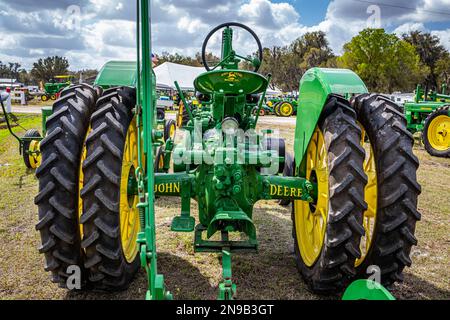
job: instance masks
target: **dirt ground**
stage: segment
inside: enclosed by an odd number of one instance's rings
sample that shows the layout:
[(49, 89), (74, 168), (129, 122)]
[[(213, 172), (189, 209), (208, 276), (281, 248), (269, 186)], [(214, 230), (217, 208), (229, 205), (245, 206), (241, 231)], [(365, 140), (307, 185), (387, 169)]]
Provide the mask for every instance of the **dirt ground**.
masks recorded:
[[(37, 221), (37, 209), (32, 201), (39, 188), (33, 171), (26, 169), (18, 152), (18, 144), (4, 129), (0, 129), (0, 299), (144, 299), (146, 287), (145, 273), (141, 270), (127, 291), (113, 294), (85, 293), (75, 293), (60, 289), (49, 280), (49, 276), (43, 269), (43, 256), (37, 253), (40, 238), (34, 227)], [(394, 287), (393, 294), (399, 299), (450, 299), (449, 253), (450, 235), (450, 159), (431, 158), (419, 145), (414, 149), (421, 162), (418, 175), (423, 191), (419, 200), (419, 209), (423, 215), (415, 233), (420, 243), (412, 251), (413, 266), (405, 270), (405, 282)], [(295, 267), (291, 231), (290, 209), (280, 207), (275, 202), (263, 201), (256, 205), (254, 217), (260, 244), (260, 254), (234, 255), (233, 260), (233, 275), (238, 287), (238, 299), (318, 299), (331, 298), (317, 296), (308, 292)], [(159, 271), (166, 277), (166, 285), (176, 299), (215, 299), (221, 275), (220, 261), (215, 254), (193, 254), (193, 234), (174, 233), (169, 230), (172, 217), (179, 214), (180, 204), (177, 199), (161, 198), (157, 201), (157, 243), (159, 251)], [(20, 115), (19, 119), (22, 126), (28, 128), (40, 128), (40, 116)], [(282, 124), (281, 133), (287, 140), (288, 148), (292, 150), (294, 127), (291, 122)], [(270, 118), (265, 118), (263, 127), (279, 127), (280, 123), (270, 124)], [(194, 203), (192, 212), (197, 212)], [(18, 132), (25, 132), (17, 127)]]

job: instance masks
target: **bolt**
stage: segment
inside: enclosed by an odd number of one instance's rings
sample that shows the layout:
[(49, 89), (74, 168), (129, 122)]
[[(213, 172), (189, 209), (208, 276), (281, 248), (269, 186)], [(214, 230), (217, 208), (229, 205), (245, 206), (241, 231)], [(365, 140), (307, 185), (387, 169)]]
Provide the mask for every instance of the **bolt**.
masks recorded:
[(225, 187), (224, 186), (222, 182), (221, 181), (217, 181), (216, 184), (216, 189), (221, 190)]
[(218, 166), (214, 169), (216, 169), (216, 175), (219, 176), (223, 176), (224, 174), (224, 168), (222, 166)]
[(234, 185), (233, 188), (233, 194), (238, 194), (240, 193), (242, 189), (240, 185)]

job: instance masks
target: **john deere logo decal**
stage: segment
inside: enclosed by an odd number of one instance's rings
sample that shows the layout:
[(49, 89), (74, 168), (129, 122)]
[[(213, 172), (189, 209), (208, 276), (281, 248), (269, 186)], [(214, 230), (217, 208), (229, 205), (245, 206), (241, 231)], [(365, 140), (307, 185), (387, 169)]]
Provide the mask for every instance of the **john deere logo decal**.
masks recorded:
[(224, 79), (224, 81), (229, 82), (239, 82), (241, 77), (242, 77), (242, 74), (237, 72), (225, 72), (227, 73), (222, 73), (221, 75)]

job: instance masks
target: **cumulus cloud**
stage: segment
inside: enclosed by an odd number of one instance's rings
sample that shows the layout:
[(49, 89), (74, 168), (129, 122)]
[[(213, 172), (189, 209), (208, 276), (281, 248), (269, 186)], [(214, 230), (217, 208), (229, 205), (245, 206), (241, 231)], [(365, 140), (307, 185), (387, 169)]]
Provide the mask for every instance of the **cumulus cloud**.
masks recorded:
[[(314, 25), (304, 25), (295, 4), (295, 0), (229, 0), (225, 1), (207, 0), (153, 0), (151, 9), (153, 50), (158, 53), (165, 52), (193, 55), (200, 50), (204, 38), (211, 28), (223, 22), (234, 21), (249, 25), (259, 35), (264, 46), (286, 45), (307, 32), (320, 30), (326, 32), (332, 49), (337, 54), (341, 53), (343, 44), (347, 42), (362, 29), (377, 23), (389, 31), (399, 34), (413, 30), (427, 30), (440, 37), (444, 45), (449, 49), (450, 0), (397, 0), (393, 1), (381, 0), (330, 0), (324, 20)], [(91, 68), (100, 68), (108, 59), (135, 59), (135, 38), (136, 2), (128, 0), (18, 0), (12, 1), (0, 0), (0, 61), (18, 61), (29, 69), (37, 58), (55, 54), (68, 56), (72, 69)], [(249, 54), (257, 48), (249, 35), (243, 32), (235, 32), (235, 48), (242, 54)], [(218, 35), (211, 39), (210, 47), (216, 54), (220, 47), (220, 39)], [(437, 30), (427, 26), (432, 22), (442, 26), (446, 30)]]

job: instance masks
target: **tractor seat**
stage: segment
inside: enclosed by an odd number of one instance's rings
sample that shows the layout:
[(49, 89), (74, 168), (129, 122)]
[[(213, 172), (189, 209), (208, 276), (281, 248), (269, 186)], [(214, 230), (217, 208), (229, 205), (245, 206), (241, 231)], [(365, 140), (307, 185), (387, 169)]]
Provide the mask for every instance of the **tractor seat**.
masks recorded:
[(205, 94), (209, 94), (216, 92), (223, 91), (224, 94), (247, 94), (245, 95), (262, 93), (265, 89), (268, 81), (264, 76), (254, 72), (242, 70), (216, 70), (201, 74), (194, 80), (194, 86), (197, 91)]

